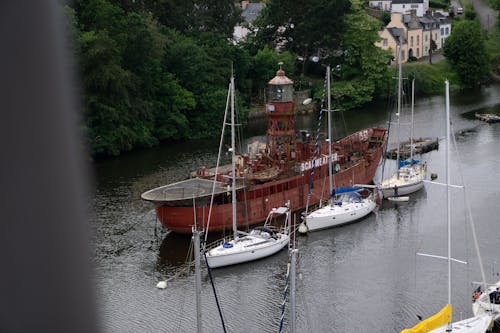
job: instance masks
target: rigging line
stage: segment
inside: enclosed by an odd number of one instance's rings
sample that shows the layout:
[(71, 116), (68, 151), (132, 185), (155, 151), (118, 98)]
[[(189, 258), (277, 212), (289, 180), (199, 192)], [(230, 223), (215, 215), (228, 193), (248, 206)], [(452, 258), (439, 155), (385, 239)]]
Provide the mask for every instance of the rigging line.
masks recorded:
[(285, 312), (287, 295), (288, 294), (289, 284), (290, 270), (291, 262), (289, 261), (287, 265), (286, 280), (285, 286), (283, 294), (283, 300), (281, 304), (281, 310), (279, 328), (279, 333), (281, 333), (283, 328)]
[(384, 178), (385, 165), (386, 165), (387, 158), (387, 154), (389, 143), (392, 119), (392, 113), (394, 106), (394, 97), (396, 85), (390, 85), (389, 90), (389, 95), (387, 101), (388, 119), (387, 130), (386, 135), (387, 133), (387, 139), (385, 142), (385, 146), (383, 150), (383, 160), (381, 174), (381, 183)]
[[(473, 241), (477, 257), (478, 257), (480, 271), (484, 290), (487, 290), (487, 287), (485, 274), (482, 260), (479, 247), (476, 233), (474, 220), (472, 215), (470, 203), (467, 197), (465, 178), (463, 174), (462, 167), (462, 163), (460, 155), (456, 141), (455, 135), (451, 135), (456, 153), (457, 156), (459, 173), (464, 187), (464, 199), (466, 203), (466, 208), (469, 219), (469, 222), (472, 233)], [(452, 125), (450, 123), (450, 128)]]
[(313, 156), (312, 167), (310, 173), (308, 189), (308, 194), (306, 202), (305, 216), (308, 213), (309, 203), (311, 196), (314, 179), (315, 163), (318, 154), (319, 148), (319, 135), (320, 137), (322, 119), (324, 111), (324, 107), (326, 91), (328, 73), (326, 73), (323, 88), (323, 93), (321, 102), (320, 107), (320, 113), (318, 118), (316, 135), (315, 148)]
[(213, 279), (211, 269), (208, 263), (207, 257), (205, 252), (203, 252), (203, 256), (204, 256), (210, 281), (212, 287), (218, 310), (222, 325), (223, 330), (225, 333), (227, 332), (226, 329), (223, 315), (222, 311), (218, 298), (216, 290), (215, 285), (213, 282)]
[(212, 193), (211, 197), (209, 210), (208, 215), (207, 227), (203, 244), (203, 249), (207, 242), (208, 232), (210, 223), (214, 197), (215, 193), (215, 185), (217, 177), (220, 160), (222, 150), (224, 141), (224, 135), (227, 117), (229, 106), (230, 98), (231, 84), (229, 84), (227, 97), (224, 116), (221, 136), (218, 155), (217, 160), (213, 182), (212, 189)]

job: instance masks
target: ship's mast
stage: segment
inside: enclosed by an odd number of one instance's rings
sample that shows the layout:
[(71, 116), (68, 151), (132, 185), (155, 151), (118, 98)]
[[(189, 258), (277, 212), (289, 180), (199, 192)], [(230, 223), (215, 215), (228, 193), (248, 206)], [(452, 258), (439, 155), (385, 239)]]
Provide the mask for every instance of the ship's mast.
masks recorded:
[(327, 89), (328, 93), (327, 97), (328, 119), (328, 136), (329, 158), (329, 164), (328, 162), (329, 168), (329, 195), (333, 194), (332, 193), (333, 187), (333, 178), (332, 163), (333, 165), (332, 156), (332, 143), (331, 120), (331, 116), (332, 118), (331, 111), (332, 113), (331, 106), (331, 81), (330, 73), (331, 75), (330, 65), (328, 65), (327, 68)]
[(401, 115), (402, 81), (402, 36), (399, 36), (399, 42), (398, 65), (398, 88), (397, 111), (397, 115), (398, 119), (397, 124), (397, 179), (399, 179), (400, 157), (400, 121)]
[(234, 74), (232, 74), (231, 79), (231, 136), (232, 174), (232, 223), (234, 238), (237, 239), (238, 237), (238, 233), (236, 223), (236, 204), (237, 206), (236, 197), (236, 171), (235, 162), (236, 158), (235, 149), (235, 102), (234, 97), (235, 93), (234, 80)]

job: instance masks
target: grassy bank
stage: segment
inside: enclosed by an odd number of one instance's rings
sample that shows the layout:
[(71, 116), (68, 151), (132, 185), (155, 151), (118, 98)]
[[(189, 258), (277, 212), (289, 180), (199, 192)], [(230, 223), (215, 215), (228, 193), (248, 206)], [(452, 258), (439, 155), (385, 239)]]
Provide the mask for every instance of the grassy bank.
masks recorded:
[(415, 86), (416, 94), (423, 95), (437, 95), (444, 94), (444, 85), (443, 83), (447, 78), (450, 82), (450, 89), (458, 89), (460, 88), (457, 74), (452, 70), (446, 60), (447, 59), (443, 59), (438, 62), (433, 64), (423, 63), (408, 63), (403, 65), (403, 77), (411, 79), (415, 78)]

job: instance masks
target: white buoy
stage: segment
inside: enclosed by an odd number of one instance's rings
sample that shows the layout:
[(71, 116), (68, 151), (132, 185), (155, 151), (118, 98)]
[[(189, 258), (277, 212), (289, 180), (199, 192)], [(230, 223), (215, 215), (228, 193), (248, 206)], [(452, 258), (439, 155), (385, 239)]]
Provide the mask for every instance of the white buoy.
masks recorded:
[(304, 234), (308, 232), (308, 229), (304, 222), (302, 222), (299, 226), (298, 230), (300, 234), (301, 233)]
[(165, 289), (167, 286), (167, 281), (161, 281), (157, 283), (156, 287), (160, 289)]

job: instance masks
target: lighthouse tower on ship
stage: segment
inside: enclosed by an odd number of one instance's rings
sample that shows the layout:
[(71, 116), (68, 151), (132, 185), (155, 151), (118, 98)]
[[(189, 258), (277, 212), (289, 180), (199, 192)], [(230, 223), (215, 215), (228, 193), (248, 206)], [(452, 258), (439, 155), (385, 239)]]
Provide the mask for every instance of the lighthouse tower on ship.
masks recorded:
[(285, 72), (281, 67), (282, 63), (280, 63), (280, 68), (273, 79), (268, 82), (268, 102), (266, 105), (266, 113), (268, 118), (267, 143), (268, 155), (279, 164), (279, 168), (282, 170), (287, 167), (287, 162), (295, 160), (296, 156), (295, 147), (295, 122), (293, 96), (293, 81), (285, 76)]

